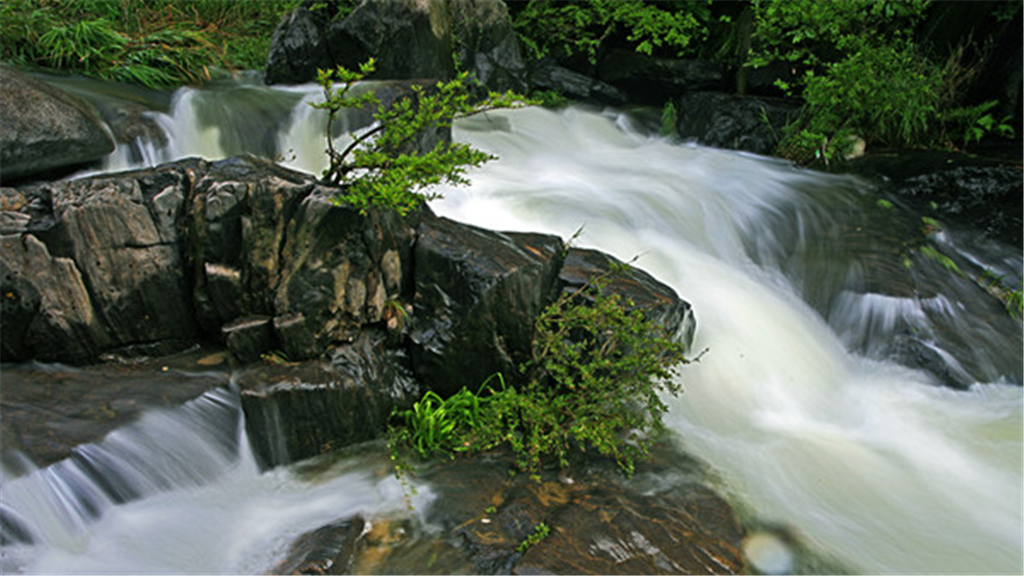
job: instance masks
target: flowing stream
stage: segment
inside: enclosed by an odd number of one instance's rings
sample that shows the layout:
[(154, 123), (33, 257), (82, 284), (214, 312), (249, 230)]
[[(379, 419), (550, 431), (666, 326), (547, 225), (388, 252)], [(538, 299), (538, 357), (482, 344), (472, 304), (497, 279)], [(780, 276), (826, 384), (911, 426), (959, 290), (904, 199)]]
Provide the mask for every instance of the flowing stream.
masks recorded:
[[(683, 395), (671, 399), (667, 422), (685, 450), (710, 465), (720, 489), (749, 520), (778, 527), (808, 549), (858, 573), (1020, 573), (1024, 567), (1022, 327), (976, 279), (982, 269), (1020, 286), (1021, 249), (988, 242), (950, 226), (922, 231), (920, 216), (878, 202), (883, 193), (861, 179), (803, 171), (771, 159), (702, 147), (651, 135), (635, 117), (620, 111), (573, 107), (496, 112), (460, 121), (454, 135), (501, 158), (471, 173), (472, 187), (451, 189), (431, 207), (441, 215), (493, 229), (549, 232), (567, 239), (582, 227), (578, 243), (630, 260), (673, 288), (694, 307), (698, 326), (694, 353), (707, 349), (701, 360), (682, 369)], [(3, 483), (4, 531), (21, 526), (33, 542), (5, 544), (1, 567), (3, 572), (256, 572), (268, 570), (296, 535), (349, 515), (401, 510), (401, 491), (375, 456), (362, 455), (309, 479), (293, 468), (257, 474), (238, 423), (232, 394), (205, 396), (179, 411), (160, 412), (81, 450), (78, 458)], [(203, 90), (179, 89), (165, 108), (147, 114), (166, 131), (167, 140), (141, 138), (114, 153), (106, 172), (195, 155), (215, 159), (247, 151), (278, 157), (293, 168), (317, 174), (324, 166), (323, 116), (306, 104), (320, 96), (315, 86), (273, 89), (242, 82)], [(966, 272), (959, 276), (906, 242), (924, 241)], [(224, 426), (232, 427), (232, 443), (175, 439), (177, 433), (224, 438)], [(113, 453), (125, 462), (109, 466), (117, 480), (93, 472)], [(133, 460), (146, 441), (161, 447), (144, 450), (167, 467)]]

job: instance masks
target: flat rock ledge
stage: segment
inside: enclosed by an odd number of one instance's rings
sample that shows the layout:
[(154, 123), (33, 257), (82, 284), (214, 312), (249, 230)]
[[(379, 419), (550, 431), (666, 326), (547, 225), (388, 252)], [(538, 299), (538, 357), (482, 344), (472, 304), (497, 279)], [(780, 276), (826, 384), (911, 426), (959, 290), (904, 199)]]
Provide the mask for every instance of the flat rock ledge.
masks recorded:
[[(509, 475), (514, 465), (508, 456), (493, 454), (423, 465), (415, 480), (429, 482), (436, 497), (419, 512), (427, 528), (404, 517), (356, 517), (326, 525), (302, 534), (270, 573), (285, 574), (407, 573), (450, 574), (749, 574), (742, 551), (746, 532), (728, 503), (700, 482), (701, 466), (663, 444), (656, 450), (652, 461), (639, 463), (635, 477), (626, 479), (611, 462), (576, 457), (568, 471), (542, 471), (534, 479), (525, 474)], [(542, 523), (549, 528), (546, 536), (527, 546), (522, 545)], [(661, 479), (667, 474), (679, 479), (668, 488)]]

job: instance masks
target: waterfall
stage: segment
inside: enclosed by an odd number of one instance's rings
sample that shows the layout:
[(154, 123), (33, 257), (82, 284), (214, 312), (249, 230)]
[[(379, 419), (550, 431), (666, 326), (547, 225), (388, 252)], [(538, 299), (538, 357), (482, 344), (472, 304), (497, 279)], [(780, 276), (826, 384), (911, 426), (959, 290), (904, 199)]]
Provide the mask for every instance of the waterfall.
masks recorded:
[[(234, 390), (217, 389), (179, 408), (147, 412), (138, 422), (116, 430), (100, 442), (79, 446), (71, 458), (18, 477), (3, 471), (3, 489), (0, 493), (0, 519), (4, 528), (0, 573), (120, 573), (233, 574), (265, 572), (285, 554), (291, 542), (301, 534), (336, 521), (362, 515), (378, 517), (405, 512), (404, 490), (388, 471), (386, 456), (350, 456), (312, 475), (298, 468), (282, 468), (261, 474), (245, 439), (239, 396)], [(416, 506), (424, 507), (433, 497), (426, 486), (415, 497)]]
[[(700, 361), (682, 369), (683, 395), (670, 400), (667, 424), (682, 447), (708, 464), (734, 505), (752, 520), (783, 527), (804, 546), (854, 571), (873, 573), (1019, 573), (1024, 565), (1022, 507), (1022, 327), (968, 275), (959, 276), (911, 251), (893, 255), (901, 240), (920, 233), (919, 216), (896, 207), (884, 212), (876, 202), (881, 192), (862, 179), (803, 171), (780, 161), (647, 135), (620, 112), (571, 107), (559, 112), (541, 109), (493, 112), (458, 122), (454, 136), (500, 157), (469, 174), (473, 186), (443, 190), (445, 198), (431, 205), (439, 214), (492, 229), (546, 232), (569, 238), (582, 227), (580, 243), (637, 263), (693, 304), (698, 327), (694, 351), (709, 350)], [(33, 571), (246, 572), (282, 549), (285, 535), (330, 519), (312, 511), (330, 507), (332, 518), (391, 502), (386, 483), (357, 466), (320, 485), (302, 481), (287, 469), (257, 476), (234, 448), (216, 476), (193, 486), (175, 479), (137, 490), (152, 495), (113, 506), (107, 489), (94, 486), (85, 467), (48, 481), (45, 473), (4, 482), (4, 522), (38, 538), (40, 524), (67, 522), (46, 509), (52, 499), (82, 503), (65, 533), (42, 547), (21, 543), (5, 549), (4, 566)], [(171, 159), (198, 154), (214, 160), (244, 150), (281, 156), (290, 167), (316, 173), (324, 166), (321, 114), (306, 105), (319, 94), (314, 86), (276, 89), (248, 86), (248, 92), (180, 90), (168, 115), (170, 145), (152, 157)], [(930, 244), (963, 266), (1003, 275), (1020, 285), (1021, 249), (988, 242), (950, 226), (927, 233)], [(70, 461), (68, 468), (99, 458), (91, 455)], [(196, 558), (180, 558), (194, 546)], [(21, 502), (39, 502), (26, 511)]]

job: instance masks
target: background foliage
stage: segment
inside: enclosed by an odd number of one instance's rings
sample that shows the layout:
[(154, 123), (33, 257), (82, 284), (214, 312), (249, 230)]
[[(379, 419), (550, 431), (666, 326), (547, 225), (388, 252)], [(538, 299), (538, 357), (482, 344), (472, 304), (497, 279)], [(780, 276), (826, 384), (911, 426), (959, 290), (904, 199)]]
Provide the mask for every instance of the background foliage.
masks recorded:
[(787, 94), (804, 99), (804, 110), (799, 120), (787, 127), (778, 153), (802, 161), (816, 156), (827, 161), (845, 153), (856, 135), (872, 145), (885, 147), (964, 146), (991, 132), (1012, 136), (1013, 130), (1004, 119), (993, 118), (989, 112), (996, 102), (963, 106), (963, 90), (975, 71), (963, 60), (964, 46), (960, 46), (944, 63), (936, 62), (914, 39), (931, 3), (927, 0), (754, 0), (754, 46), (748, 64), (757, 67), (783, 62), (795, 74), (794, 82), (776, 82)]
[(674, 56), (694, 54), (699, 44), (707, 39), (709, 32), (707, 24), (711, 17), (710, 2), (645, 2), (638, 0), (598, 0), (568, 1), (532, 0), (518, 7), (513, 6), (513, 24), (523, 45), (537, 58), (548, 56), (562, 57), (585, 56), (593, 65), (601, 48), (616, 41), (628, 44), (640, 53)]
[(0, 59), (22, 67), (52, 69), (155, 87), (194, 84), (210, 78), (216, 69), (258, 69), (263, 67), (272, 33), (282, 16), (297, 5), (298, 1), (162, 0), (5, 0), (0, 6), (0, 27), (4, 34), (0, 46)]

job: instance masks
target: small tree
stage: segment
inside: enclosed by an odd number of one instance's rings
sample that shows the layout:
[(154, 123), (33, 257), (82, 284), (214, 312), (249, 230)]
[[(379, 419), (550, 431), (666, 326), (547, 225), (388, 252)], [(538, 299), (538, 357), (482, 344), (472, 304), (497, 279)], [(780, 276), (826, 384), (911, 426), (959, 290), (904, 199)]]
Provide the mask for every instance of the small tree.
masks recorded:
[[(463, 143), (441, 141), (430, 151), (416, 152), (415, 141), (426, 131), (450, 127), (455, 120), (495, 109), (520, 107), (532, 103), (510, 91), (504, 94), (491, 93), (481, 101), (472, 102), (467, 88), (468, 76), (464, 73), (447, 82), (437, 82), (434, 87), (412, 86), (412, 94), (384, 107), (371, 91), (352, 96), (353, 86), (375, 70), (372, 58), (356, 72), (340, 66), (334, 70), (318, 70), (318, 82), (323, 88), (325, 100), (311, 105), (328, 112), (327, 129), (327, 154), (330, 162), (323, 175), (326, 181), (342, 186), (343, 191), (337, 200), (358, 207), (363, 214), (372, 206), (395, 210), (403, 216), (425, 202), (441, 196), (429, 188), (440, 184), (467, 185), (465, 174), (468, 167), (479, 166), (495, 157)], [(375, 124), (354, 135), (353, 141), (341, 152), (335, 148), (332, 136), (333, 124), (342, 109), (375, 107)]]

